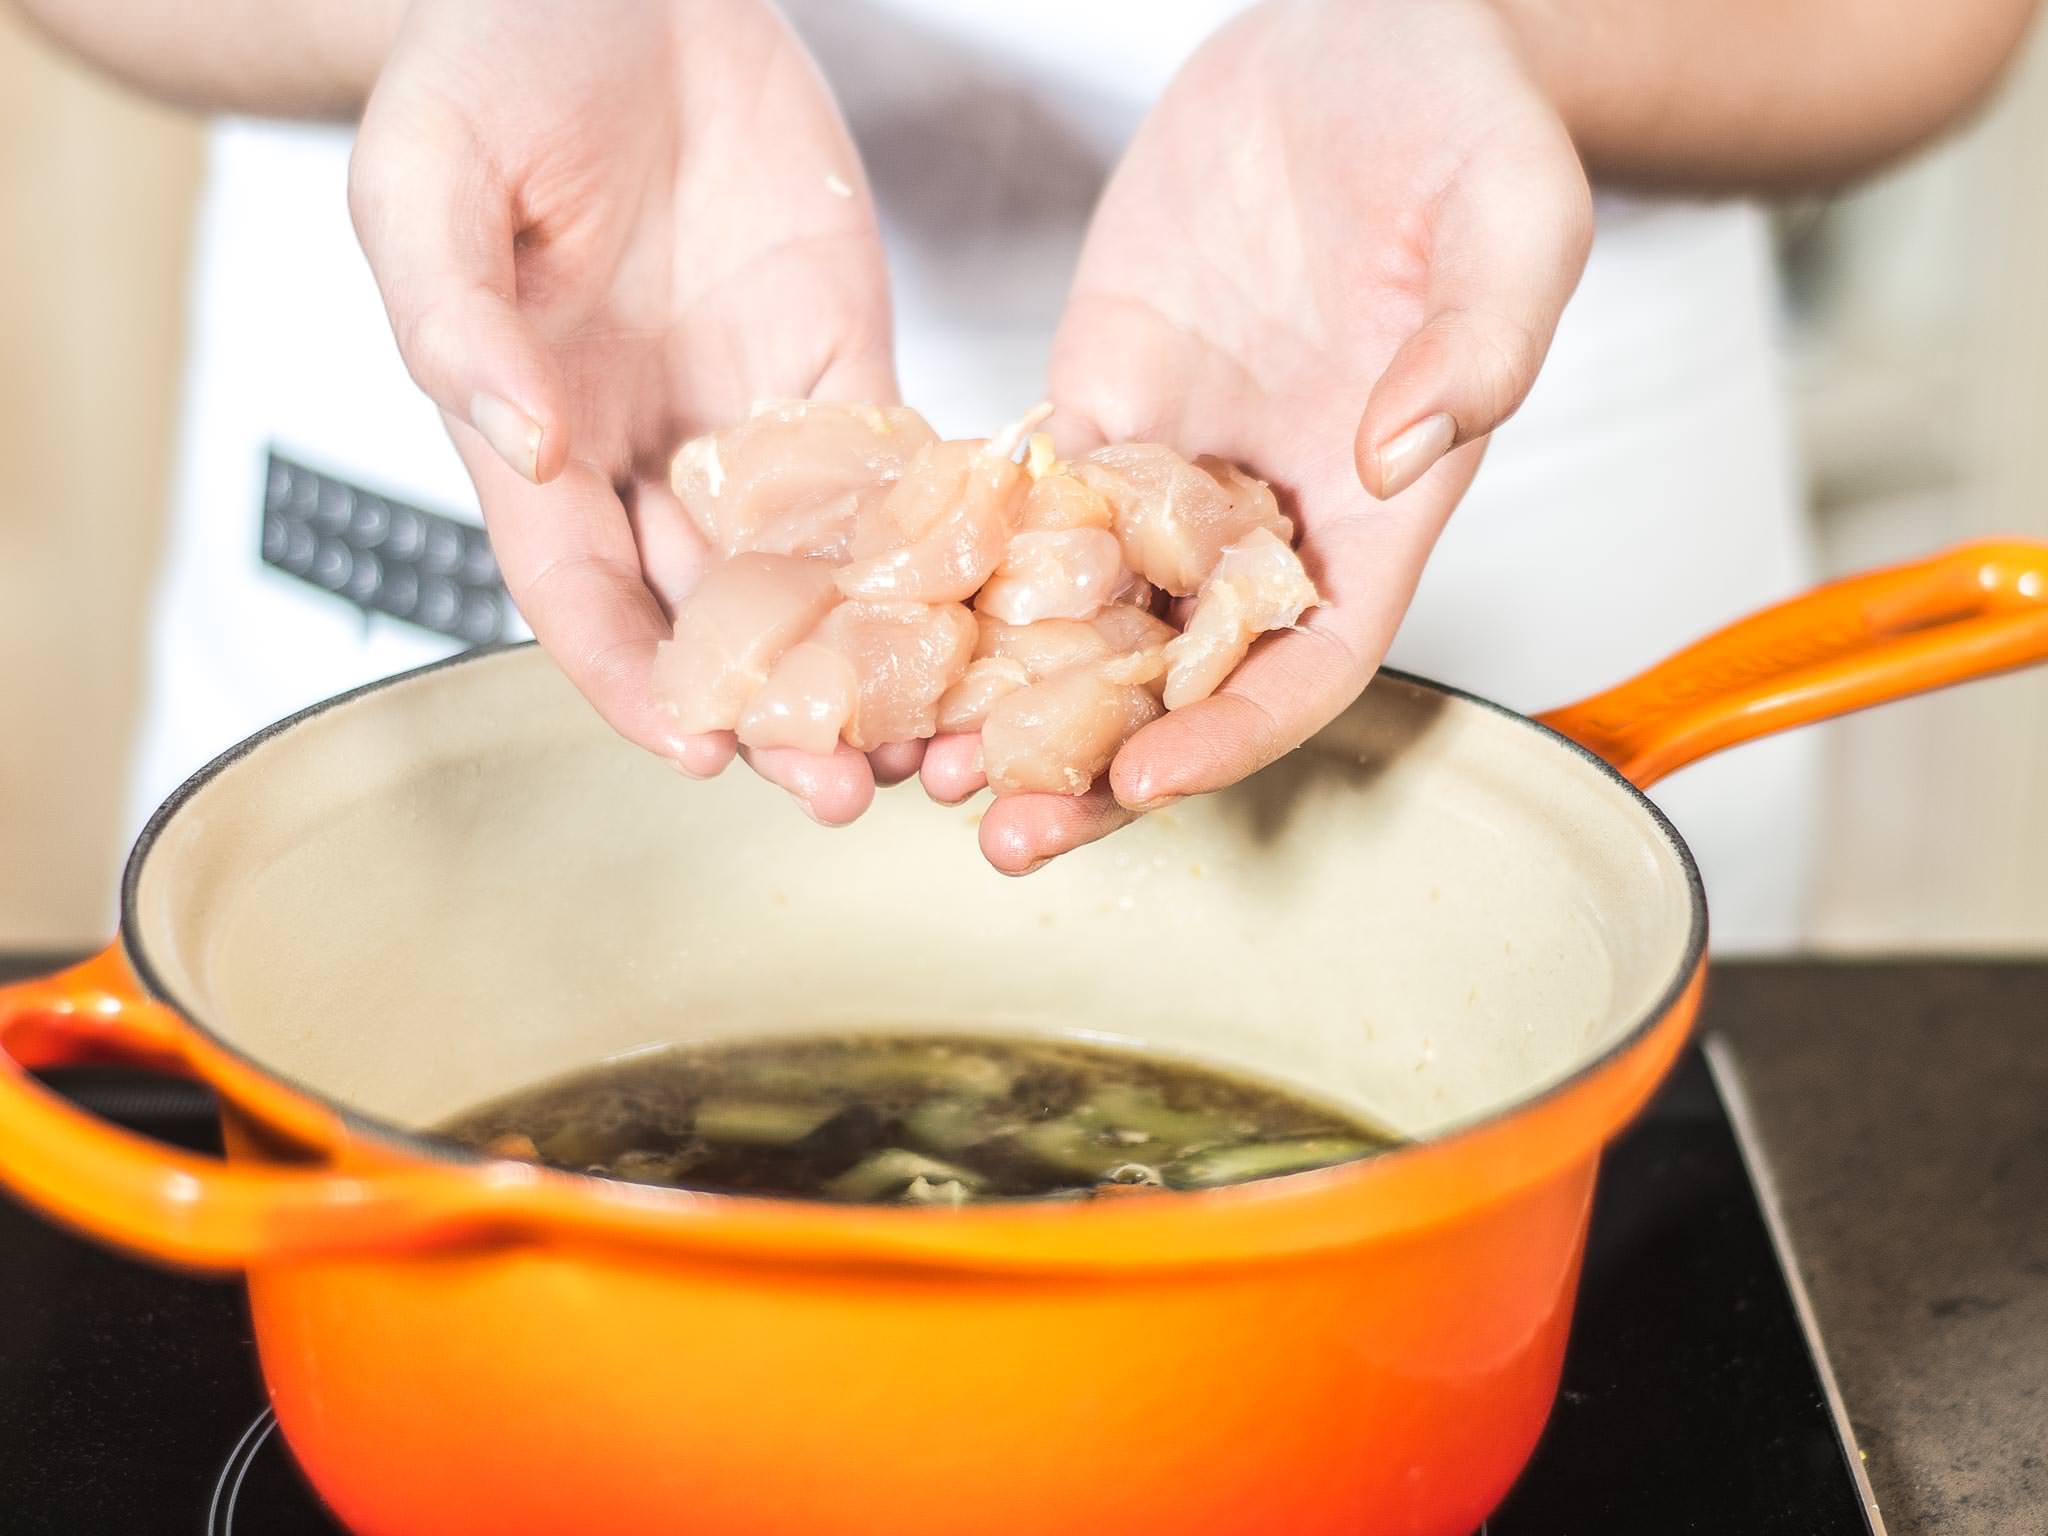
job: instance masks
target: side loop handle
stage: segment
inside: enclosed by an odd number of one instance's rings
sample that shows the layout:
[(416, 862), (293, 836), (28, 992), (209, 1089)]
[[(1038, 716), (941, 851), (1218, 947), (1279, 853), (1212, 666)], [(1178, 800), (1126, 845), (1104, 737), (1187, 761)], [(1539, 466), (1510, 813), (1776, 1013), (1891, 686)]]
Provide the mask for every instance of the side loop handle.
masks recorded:
[(176, 1150), (93, 1117), (33, 1080), (29, 1072), (59, 1066), (114, 1064), (216, 1080), (202, 1042), (174, 1011), (142, 996), (117, 949), (57, 976), (0, 989), (0, 1179), (29, 1204), (96, 1237), (168, 1264), (210, 1269), (235, 1269), (283, 1259), (433, 1246), (473, 1232), (505, 1213), (500, 1200), (533, 1183), (539, 1170), (508, 1163), (442, 1168), (389, 1167), (352, 1172), (317, 1166), (238, 1164)]
[(1737, 622), (1611, 690), (1536, 718), (1607, 760), (1639, 787), (1647, 787), (1682, 766), (1741, 742), (1940, 687), (2048, 660), (2048, 543), (1988, 542), (1960, 546), (1929, 559), (1862, 574), (1826, 585)]

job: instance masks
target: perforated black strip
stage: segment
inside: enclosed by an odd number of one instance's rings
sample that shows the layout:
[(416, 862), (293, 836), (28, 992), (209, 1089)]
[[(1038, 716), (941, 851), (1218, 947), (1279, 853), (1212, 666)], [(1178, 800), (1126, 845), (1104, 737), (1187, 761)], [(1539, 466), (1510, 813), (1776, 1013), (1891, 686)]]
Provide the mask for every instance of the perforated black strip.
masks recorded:
[(514, 612), (483, 528), (357, 487), (273, 451), (268, 456), (261, 533), (263, 563), (369, 613), (392, 619), (475, 646), (495, 643), (513, 635)]

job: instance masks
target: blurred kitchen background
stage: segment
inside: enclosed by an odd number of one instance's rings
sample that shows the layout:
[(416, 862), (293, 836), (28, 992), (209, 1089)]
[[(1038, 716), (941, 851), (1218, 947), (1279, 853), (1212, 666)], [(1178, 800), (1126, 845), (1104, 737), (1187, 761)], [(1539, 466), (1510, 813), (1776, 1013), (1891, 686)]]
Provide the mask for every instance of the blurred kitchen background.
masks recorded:
[[(101, 937), (121, 857), (119, 819), (150, 577), (158, 542), (178, 388), (187, 231), (201, 163), (198, 127), (91, 77), (0, 16), (0, 603), (0, 949), (80, 946)], [(1791, 347), (1816, 517), (1830, 571), (1842, 571), (1993, 531), (2048, 538), (2048, 188), (2038, 150), (2048, 139), (2048, 29), (2043, 29), (1994, 108), (1963, 136), (1878, 182), (1836, 199), (1782, 211)], [(2048, 670), (1881, 710), (1828, 728), (1831, 777), (1823, 870), (1809, 927), (1814, 947), (1832, 949), (2048, 949)]]

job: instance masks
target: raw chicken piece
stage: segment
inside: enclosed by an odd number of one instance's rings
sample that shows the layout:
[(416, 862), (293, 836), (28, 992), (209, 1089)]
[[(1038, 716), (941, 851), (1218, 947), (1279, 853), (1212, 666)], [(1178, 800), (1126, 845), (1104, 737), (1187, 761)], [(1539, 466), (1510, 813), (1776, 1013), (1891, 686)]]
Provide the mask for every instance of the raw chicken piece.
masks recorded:
[(939, 703), (940, 729), (949, 732), (979, 729), (997, 701), (1027, 685), (1077, 669), (1090, 671), (1107, 681), (1122, 684), (1155, 684), (1166, 672), (1165, 646), (1177, 633), (1171, 625), (1140, 608), (1116, 605), (1102, 609), (1088, 620), (1048, 619), (1025, 625), (1007, 625), (977, 614), (980, 633), (975, 659), (961, 679)]
[(1063, 530), (1021, 532), (1011, 537), (1000, 563), (974, 600), (977, 611), (1009, 624), (1027, 624), (1046, 618), (1085, 618), (1114, 599), (1126, 580), (1121, 547), (1113, 534), (1102, 528), (1082, 527)]
[(992, 707), (999, 699), (1032, 683), (1031, 674), (1020, 663), (1002, 656), (985, 656), (971, 661), (959, 680), (942, 695), (937, 706), (937, 726), (941, 733), (954, 733), (978, 730)]
[(860, 681), (846, 656), (826, 645), (806, 640), (787, 651), (745, 708), (736, 728), (740, 742), (750, 747), (790, 747), (821, 755), (833, 752), (858, 702)]
[(980, 631), (975, 657), (998, 657), (1019, 663), (1035, 681), (1077, 665), (1106, 666), (1144, 674), (1120, 676), (1120, 681), (1142, 681), (1165, 672), (1164, 647), (1177, 633), (1173, 626), (1139, 607), (1120, 604), (1108, 606), (1086, 620), (1046, 619), (1027, 625), (1008, 625), (977, 615)]
[(1011, 693), (994, 705), (981, 729), (982, 752), (990, 785), (999, 794), (1038, 792), (1072, 795), (1084, 794), (1126, 740), (1163, 712), (1159, 701), (1148, 688), (1111, 682), (1089, 667), (1076, 667)]
[(1241, 662), (1258, 634), (1295, 624), (1303, 611), (1319, 602), (1319, 596), (1295, 552), (1277, 536), (1261, 526), (1227, 548), (1197, 598), (1185, 630), (1164, 647), (1168, 666), (1164, 694), (1165, 707), (1174, 710), (1209, 696)]
[(1100, 610), (1088, 622), (1114, 650), (1121, 652), (1161, 648), (1177, 634), (1174, 626), (1153, 614), (1141, 605), (1117, 604)]
[[(881, 504), (877, 517), (860, 528), (852, 549), (861, 557), (838, 572), (839, 589), (848, 597), (917, 602), (958, 602), (973, 596), (1001, 562), (1010, 528), (1025, 494), (1027, 474), (992, 442), (960, 441), (931, 444), (922, 450)], [(870, 545), (878, 541), (884, 548), (870, 554)]]
[(918, 452), (937, 440), (932, 430), (915, 411), (904, 408), (786, 400), (759, 406), (749, 420), (685, 443), (672, 464), (671, 485), (694, 522), (720, 556), (758, 550), (836, 560), (845, 558), (858, 519), (877, 508)]
[(1118, 603), (1099, 611), (1089, 622), (1110, 648), (1111, 656), (1096, 666), (1100, 674), (1112, 681), (1137, 684), (1154, 684), (1167, 673), (1169, 645), (1178, 635), (1173, 626), (1141, 607)]
[(1193, 462), (1222, 486), (1233, 502), (1233, 517), (1244, 526), (1261, 526), (1275, 529), (1282, 538), (1291, 542), (1293, 535), (1292, 525), (1278, 509), (1277, 500), (1268, 484), (1249, 475), (1233, 462), (1214, 455), (1200, 455)]
[(1018, 663), (1035, 680), (1077, 664), (1107, 658), (1112, 648), (1098, 628), (1085, 620), (1049, 619), (1026, 625), (1008, 625), (983, 615), (977, 617), (979, 632), (975, 649), (975, 658), (998, 657)]
[(847, 743), (864, 752), (892, 742), (930, 737), (937, 730), (936, 702), (964, 673), (976, 644), (977, 630), (971, 613), (960, 603), (935, 605), (850, 600), (829, 611), (809, 638), (845, 656), (858, 679), (858, 704), (842, 732)]
[[(1187, 460), (1159, 445), (1123, 444), (1065, 465), (1044, 433), (1026, 436), (1047, 411), (1043, 406), (987, 442), (939, 442), (921, 418), (903, 409), (784, 401), (758, 408), (749, 421), (684, 446), (671, 471), (677, 495), (720, 555), (657, 656), (663, 686), (685, 730), (735, 729), (746, 745), (830, 753), (842, 739), (858, 751), (947, 731), (979, 730), (990, 781), (998, 792), (1085, 792), (1127, 738), (1163, 711), (1207, 696), (1240, 661), (1259, 632), (1293, 623), (1317, 595), (1289, 546), (1292, 530), (1266, 485), (1220, 459)], [(1153, 613), (1154, 585), (1194, 600), (1186, 634)]]
[(1113, 525), (1109, 502), (1064, 465), (1036, 477), (1025, 499), (1019, 521), (1020, 528), (1027, 531), (1049, 532), (1083, 528), (1109, 529)]
[(811, 630), (839, 598), (829, 568), (815, 562), (782, 555), (746, 553), (712, 565), (678, 615), (673, 639), (657, 647), (656, 669), (662, 694), (673, 707), (679, 727), (688, 734), (734, 728), (749, 699), (785, 651)]
[(1130, 566), (1145, 578), (1176, 596), (1194, 595), (1227, 546), (1241, 539), (1255, 527), (1267, 527), (1283, 541), (1291, 541), (1293, 531), (1265, 485), (1232, 469), (1227, 483), (1164, 445), (1127, 442), (1099, 449), (1074, 465), (1074, 474), (1107, 498), (1113, 510), (1115, 531)]

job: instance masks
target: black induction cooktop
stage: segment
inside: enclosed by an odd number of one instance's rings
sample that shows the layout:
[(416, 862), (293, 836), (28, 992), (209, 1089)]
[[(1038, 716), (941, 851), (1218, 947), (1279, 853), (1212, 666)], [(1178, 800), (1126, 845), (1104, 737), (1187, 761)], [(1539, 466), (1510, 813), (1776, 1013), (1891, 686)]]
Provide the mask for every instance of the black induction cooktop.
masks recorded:
[[(1582, 1295), (1558, 1403), (1535, 1459), (1483, 1536), (1870, 1536), (1881, 1531), (1819, 1351), (1813, 1343), (1736, 1128), (1732, 1073), (1712, 1047), (1690, 1050), (1657, 1102), (1610, 1152), (1594, 1213)], [(303, 1483), (266, 1409), (240, 1290), (232, 1283), (173, 1276), (116, 1257), (34, 1219), (0, 1195), (0, 1532), (7, 1536), (332, 1536), (340, 1530)], [(100, 1072), (59, 1075), (57, 1084), (104, 1115), (192, 1148), (217, 1148), (204, 1091), (182, 1084)]]

